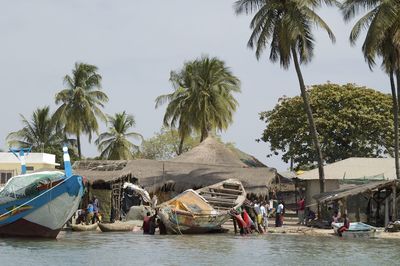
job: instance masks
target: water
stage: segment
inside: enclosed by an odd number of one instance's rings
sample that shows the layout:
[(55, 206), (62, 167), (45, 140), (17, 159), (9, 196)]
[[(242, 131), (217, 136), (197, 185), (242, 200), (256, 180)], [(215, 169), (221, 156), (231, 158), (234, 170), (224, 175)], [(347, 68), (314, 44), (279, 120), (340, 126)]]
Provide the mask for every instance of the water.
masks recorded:
[(0, 266), (17, 265), (54, 265), (58, 266), (71, 265), (109, 265), (113, 266), (128, 265), (281, 265), (400, 265), (400, 240), (385, 240), (381, 239), (363, 240), (350, 240), (331, 237), (322, 237), (279, 235), (270, 234), (266, 235), (254, 235), (243, 237), (230, 234), (207, 235), (163, 236), (158, 235), (152, 236), (135, 233), (68, 232), (61, 232), (57, 240), (0, 239)]

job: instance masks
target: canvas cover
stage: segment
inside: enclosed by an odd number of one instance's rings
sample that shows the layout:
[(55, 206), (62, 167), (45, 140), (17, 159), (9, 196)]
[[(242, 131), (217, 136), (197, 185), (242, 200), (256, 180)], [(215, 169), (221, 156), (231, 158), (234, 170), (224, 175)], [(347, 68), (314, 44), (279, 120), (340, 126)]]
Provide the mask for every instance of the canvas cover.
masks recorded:
[(169, 201), (162, 205), (166, 204), (172, 207), (176, 210), (178, 210), (190, 212), (196, 214), (209, 214), (213, 212), (215, 212), (214, 208), (207, 203), (205, 199), (201, 197), (198, 193), (193, 190), (186, 190), (186, 191)]
[(52, 182), (59, 180), (64, 177), (64, 173), (57, 171), (45, 171), (47, 172), (42, 172), (15, 176), (8, 181), (5, 186), (0, 192), (0, 205), (17, 199), (21, 199), (26, 197), (30, 197), (38, 195), (41, 192), (36, 188), (40, 185)]

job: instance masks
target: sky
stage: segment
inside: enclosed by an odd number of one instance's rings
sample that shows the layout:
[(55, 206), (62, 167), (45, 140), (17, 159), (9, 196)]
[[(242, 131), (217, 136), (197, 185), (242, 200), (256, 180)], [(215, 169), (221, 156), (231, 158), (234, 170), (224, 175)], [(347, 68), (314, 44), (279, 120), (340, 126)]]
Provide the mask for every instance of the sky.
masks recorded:
[[(169, 81), (170, 71), (180, 69), (185, 61), (192, 60), (204, 55), (215, 56), (224, 61), (241, 81), (242, 93), (235, 95), (240, 105), (234, 117), (234, 122), (227, 131), (221, 134), (223, 141), (235, 143), (238, 148), (253, 155), (266, 164), (281, 171), (287, 170), (288, 165), (282, 161), (280, 156), (266, 157), (270, 152), (267, 144), (263, 142), (257, 143), (255, 139), (260, 138), (265, 125), (259, 118), (259, 112), (273, 109), (281, 96), (294, 96), (299, 94), (298, 80), (293, 67), (284, 70), (269, 61), (267, 52), (258, 62), (253, 51), (246, 47), (251, 31), (249, 27), (251, 16), (235, 16), (232, 0), (148, 0), (144, 1), (128, 0), (70, 0), (66, 1), (40, 0), (30, 1), (14, 0), (3, 2), (0, 11), (0, 148), (7, 149), (5, 138), (8, 133), (21, 128), (20, 113), (29, 118), (36, 108), (48, 105), (55, 111), (54, 95), (63, 88), (63, 77), (71, 72), (75, 62), (83, 62), (96, 65), (103, 78), (103, 89), (110, 99), (104, 110), (108, 115), (125, 110), (136, 117), (135, 131), (150, 139), (161, 128), (165, 108), (155, 109), (154, 101), (157, 96), (172, 92), (172, 87)], [(390, 92), (388, 80), (379, 68), (371, 72), (363, 59), (361, 51), (361, 41), (355, 46), (349, 45), (348, 38), (353, 23), (344, 23), (338, 10), (334, 8), (323, 8), (318, 11), (334, 32), (337, 40), (335, 44), (331, 43), (326, 33), (316, 29), (315, 34), (316, 43), (314, 60), (303, 68), (303, 75), (307, 85), (329, 82), (342, 84), (351, 83), (371, 87), (386, 93)], [(89, 157), (98, 154), (96, 147), (85, 139), (83, 143), (83, 155)]]

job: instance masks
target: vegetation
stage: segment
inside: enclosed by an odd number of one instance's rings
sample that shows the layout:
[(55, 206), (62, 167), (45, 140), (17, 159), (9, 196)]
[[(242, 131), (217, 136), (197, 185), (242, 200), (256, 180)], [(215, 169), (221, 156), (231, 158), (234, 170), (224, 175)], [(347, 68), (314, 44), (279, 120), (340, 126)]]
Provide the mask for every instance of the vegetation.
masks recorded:
[(324, 181), (323, 158), (318, 138), (318, 134), (309, 102), (304, 81), (301, 70), (300, 65), (310, 62), (313, 55), (314, 41), (314, 37), (312, 33), (313, 25), (315, 25), (326, 31), (331, 40), (334, 42), (335, 38), (333, 33), (329, 27), (315, 11), (321, 4), (334, 5), (339, 4), (334, 0), (328, 0), (316, 1), (308, 0), (300, 1), (290, 0), (286, 1), (276, 0), (267, 1), (259, 0), (240, 0), (235, 3), (235, 9), (237, 14), (255, 14), (251, 22), (250, 27), (253, 31), (248, 42), (249, 47), (256, 50), (255, 53), (258, 60), (263, 52), (269, 45), (270, 53), (269, 59), (273, 62), (279, 61), (283, 68), (287, 69), (293, 59), (298, 78), (305, 111), (307, 115), (310, 133), (312, 138), (319, 169), (320, 189), (320, 193), (324, 192)]
[(109, 116), (108, 119), (109, 126), (108, 131), (101, 134), (95, 142), (98, 147), (99, 151), (101, 152), (100, 156), (102, 159), (115, 160), (126, 160), (133, 159), (133, 153), (139, 149), (139, 147), (130, 142), (129, 138), (136, 139), (143, 139), (142, 135), (138, 133), (134, 132), (128, 132), (129, 129), (135, 126), (135, 120), (133, 115), (128, 115), (125, 111), (121, 113), (116, 113), (114, 117)]
[(100, 90), (101, 86), (101, 76), (97, 73), (98, 69), (96, 66), (82, 63), (75, 63), (75, 67), (72, 72), (72, 76), (66, 75), (64, 81), (66, 88), (56, 94), (55, 100), (56, 104), (61, 104), (56, 111), (53, 118), (63, 126), (66, 133), (76, 134), (79, 158), (82, 158), (81, 145), (80, 138), (82, 134), (89, 134), (89, 141), (91, 141), (93, 132), (98, 132), (99, 125), (97, 119), (106, 120), (106, 117), (101, 109), (108, 100), (108, 98), (106, 94)]
[[(330, 163), (352, 157), (382, 157), (393, 152), (393, 136), (391, 132), (393, 125), (391, 118), (392, 109), (390, 96), (374, 90), (349, 84), (343, 86), (335, 84), (315, 85), (309, 92), (310, 105), (314, 113), (316, 125), (319, 130), (319, 141), (324, 155), (323, 160)], [(263, 133), (262, 140), (270, 144), (272, 153), (283, 152), (283, 161), (296, 163), (297, 169), (306, 169), (316, 165), (312, 144), (312, 140), (308, 130), (306, 114), (297, 110), (302, 109), (303, 102), (300, 96), (290, 98), (284, 98), (276, 105), (274, 109), (260, 114), (260, 119), (266, 122), (266, 128)]]
[(164, 127), (157, 133), (153, 137), (143, 141), (141, 147), (141, 157), (147, 159), (163, 160), (167, 160), (177, 156), (183, 152), (188, 151), (198, 144), (199, 140), (199, 137), (195, 137), (191, 135), (187, 136), (184, 140), (182, 147), (181, 146), (181, 142), (179, 138), (179, 132), (176, 130)]
[[(17, 131), (10, 133), (7, 138), (8, 145), (12, 147), (32, 147), (32, 151), (37, 152), (42, 152), (54, 154), (56, 155), (56, 161), (61, 164), (62, 160), (62, 152), (61, 148), (64, 142), (65, 143), (73, 144), (73, 140), (68, 140), (64, 134), (60, 131), (57, 128), (51, 117), (50, 110), (48, 106), (36, 109), (33, 113), (29, 121), (25, 116), (21, 115), (23, 128)], [(72, 149), (70, 158), (75, 159), (74, 153)]]
[(238, 103), (232, 94), (235, 92), (240, 92), (240, 82), (238, 78), (234, 76), (224, 62), (216, 58), (203, 57), (192, 61), (186, 62), (181, 70), (177, 72), (171, 72), (170, 80), (174, 88), (174, 92), (170, 94), (158, 96), (156, 100), (156, 108), (168, 101), (168, 105), (164, 117), (164, 125), (168, 127), (177, 128), (180, 139), (180, 145), (178, 150), (178, 154), (182, 154), (184, 139), (193, 132), (200, 132), (200, 142), (205, 139), (210, 131), (222, 130), (226, 130), (233, 120), (233, 115), (236, 110)]
[[(394, 129), (394, 134), (395, 166), (397, 179), (400, 179), (399, 150), (399, 119), (400, 93), (400, 10), (400, 2), (395, 0), (381, 1), (374, 0), (368, 1), (346, 0), (343, 4), (342, 9), (345, 20), (349, 20), (356, 16), (359, 10), (367, 10), (368, 12), (358, 20), (354, 26), (350, 35), (350, 41), (353, 45), (359, 37), (363, 29), (367, 29), (367, 33), (362, 48), (363, 54), (371, 68), (375, 65), (376, 56), (382, 58), (382, 67), (389, 76), (391, 87), (393, 111)], [(397, 83), (397, 91), (394, 77), (396, 75)]]

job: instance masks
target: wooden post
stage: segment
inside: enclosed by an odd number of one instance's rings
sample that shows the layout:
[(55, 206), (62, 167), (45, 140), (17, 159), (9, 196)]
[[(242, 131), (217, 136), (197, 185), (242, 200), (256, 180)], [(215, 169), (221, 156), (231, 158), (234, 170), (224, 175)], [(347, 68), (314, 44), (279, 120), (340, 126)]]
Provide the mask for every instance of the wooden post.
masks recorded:
[(234, 231), (236, 235), (237, 233), (237, 225), (236, 218), (234, 217), (232, 217), (234, 227)]
[(384, 224), (385, 228), (388, 224), (389, 222), (389, 197), (386, 197), (385, 200), (385, 211)]
[(397, 220), (397, 211), (396, 207), (397, 193), (396, 182), (394, 182), (394, 185), (392, 187), (392, 220), (393, 222)]
[(341, 214), (346, 214), (346, 215), (348, 214), (347, 207), (347, 197), (346, 197), (342, 199), (342, 205)]

